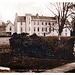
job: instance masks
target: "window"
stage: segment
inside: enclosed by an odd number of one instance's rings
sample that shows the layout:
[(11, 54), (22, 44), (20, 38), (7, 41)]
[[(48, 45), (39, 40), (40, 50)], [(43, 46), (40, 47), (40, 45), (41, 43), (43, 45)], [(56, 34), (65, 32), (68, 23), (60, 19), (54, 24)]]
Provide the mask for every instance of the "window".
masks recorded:
[(34, 30), (35, 32), (35, 28), (34, 26)]
[(51, 32), (51, 28), (49, 28), (49, 32)]
[(21, 24), (22, 26), (22, 19), (20, 19)]
[(47, 29), (46, 27), (46, 31), (47, 33)]
[(44, 24), (47, 25), (47, 22)]
[(38, 28), (38, 33), (39, 31), (39, 26)]
[(10, 30), (11, 32), (11, 28), (10, 26)]
[(42, 24), (43, 26), (43, 21)]
[(54, 26), (54, 23), (53, 24)]
[(49, 21), (49, 25), (52, 25), (50, 23)]
[(46, 28), (43, 28), (43, 31), (46, 31)]
[(11, 32), (8, 33), (11, 35)]

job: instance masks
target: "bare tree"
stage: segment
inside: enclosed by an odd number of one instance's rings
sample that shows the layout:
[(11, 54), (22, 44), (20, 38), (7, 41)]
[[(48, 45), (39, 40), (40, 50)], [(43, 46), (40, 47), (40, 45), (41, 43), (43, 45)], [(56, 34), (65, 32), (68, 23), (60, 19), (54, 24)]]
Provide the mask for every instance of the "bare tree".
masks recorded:
[(59, 3), (61, 2), (56, 2), (56, 4), (50, 3), (50, 4), (54, 6), (57, 11), (57, 14), (50, 9), (45, 3), (45, 5), (49, 10), (50, 11), (54, 14), (57, 20), (57, 23), (59, 27), (58, 32), (59, 30), (59, 40), (61, 35), (61, 34), (63, 30), (65, 23), (68, 17), (73, 14), (75, 15), (74, 9), (75, 11), (74, 7), (75, 9), (75, 3), (71, 2), (65, 2)]

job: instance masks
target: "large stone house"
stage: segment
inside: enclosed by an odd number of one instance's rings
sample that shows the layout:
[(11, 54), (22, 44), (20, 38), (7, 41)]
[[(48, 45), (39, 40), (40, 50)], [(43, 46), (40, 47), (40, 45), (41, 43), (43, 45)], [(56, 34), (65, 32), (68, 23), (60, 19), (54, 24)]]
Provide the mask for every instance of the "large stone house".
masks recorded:
[(58, 30), (57, 32), (58, 27), (56, 22), (56, 18), (55, 17), (41, 16), (40, 17), (37, 13), (35, 16), (30, 14), (26, 14), (25, 16), (19, 16), (16, 14), (14, 25), (15, 25), (15, 32), (19, 34), (22, 33), (29, 33), (29, 35), (31, 35), (35, 33), (39, 36), (45, 36), (43, 35), (50, 36), (58, 36)]
[[(38, 14), (35, 15), (27, 14), (24, 16), (18, 16), (17, 12), (16, 14), (14, 24), (15, 28), (15, 32), (18, 34), (25, 33), (29, 33), (29, 35), (31, 35), (35, 33), (39, 36), (58, 36), (59, 33), (58, 28), (59, 30), (59, 26), (58, 26), (56, 17), (43, 16), (39, 16)], [(70, 36), (70, 31), (71, 29), (69, 23), (66, 23), (63, 30), (62, 35), (63, 36)]]
[[(27, 14), (24, 16), (18, 16), (18, 15), (16, 12), (15, 19), (14, 24), (13, 24), (9, 21), (8, 20), (6, 24), (2, 24), (2, 22), (0, 22), (0, 35), (8, 35), (6, 36), (11, 35), (14, 33), (20, 34), (23, 33), (29, 33), (29, 35), (31, 35), (35, 33), (39, 36), (58, 36), (59, 32), (58, 29), (59, 31), (59, 27), (57, 23), (57, 18), (55, 17), (44, 16), (40, 16), (37, 14), (35, 15)], [(67, 20), (65, 24), (61, 35), (64, 36), (70, 36), (71, 34), (72, 27), (71, 27), (69, 22)]]

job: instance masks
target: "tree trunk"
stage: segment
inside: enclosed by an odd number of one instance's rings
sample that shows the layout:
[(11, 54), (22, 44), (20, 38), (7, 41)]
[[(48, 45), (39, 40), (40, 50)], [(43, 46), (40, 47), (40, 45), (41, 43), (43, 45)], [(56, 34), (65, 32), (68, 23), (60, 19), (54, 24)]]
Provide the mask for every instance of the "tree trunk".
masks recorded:
[(61, 35), (59, 33), (58, 38), (58, 40), (61, 40)]

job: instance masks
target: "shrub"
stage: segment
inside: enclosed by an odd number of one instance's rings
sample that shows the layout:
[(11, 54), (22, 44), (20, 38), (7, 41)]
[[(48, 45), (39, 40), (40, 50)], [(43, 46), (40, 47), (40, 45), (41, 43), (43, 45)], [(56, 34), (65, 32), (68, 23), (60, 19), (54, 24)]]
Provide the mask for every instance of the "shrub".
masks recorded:
[(49, 40), (46, 40), (45, 36), (44, 38), (40, 37), (35, 34), (31, 35), (32, 36), (27, 36), (28, 34), (23, 33), (21, 34), (14, 34), (10, 40), (10, 45), (12, 50), (12, 54), (17, 55), (15, 56), (19, 56), (23, 57), (21, 56), (28, 57), (42, 58), (55, 59), (53, 58), (60, 59), (66, 59), (71, 60), (69, 59), (74, 59), (73, 52), (73, 46), (74, 42), (73, 44), (74, 39), (66, 40), (66, 41), (63, 39), (59, 41), (59, 40), (55, 38), (53, 40), (46, 38)]
[[(46, 41), (40, 37), (35, 34), (31, 35), (32, 36), (27, 36), (24, 34), (18, 34), (14, 36), (10, 39), (10, 43), (13, 54), (17, 55), (22, 55), (20, 56), (24, 55), (26, 57), (30, 57), (43, 58), (53, 58), (53, 54), (52, 56), (53, 53), (53, 50), (51, 49), (53, 49), (50, 44), (50, 43)], [(16, 54), (16, 53), (17, 53), (18, 54)]]
[(74, 59), (73, 50), (73, 46), (71, 42), (73, 42), (69, 40), (65, 42), (59, 41), (55, 44), (55, 49), (54, 47), (55, 53), (55, 58), (60, 59), (64, 59), (69, 60)]

